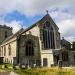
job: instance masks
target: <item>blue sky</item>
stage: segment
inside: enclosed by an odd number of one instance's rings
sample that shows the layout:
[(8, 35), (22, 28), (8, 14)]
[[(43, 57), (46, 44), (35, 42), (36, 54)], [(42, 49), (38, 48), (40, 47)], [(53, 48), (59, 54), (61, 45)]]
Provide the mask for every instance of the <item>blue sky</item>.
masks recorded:
[(74, 9), (75, 5), (75, 0), (0, 0), (0, 24), (4, 25), (5, 23), (8, 27), (9, 26), (13, 28), (13, 33), (17, 32), (17, 31), (23, 27), (23, 28), (27, 28), (29, 26), (33, 24), (39, 20), (46, 14), (46, 10), (48, 10), (50, 15), (53, 19), (59, 28), (59, 32), (61, 33), (61, 37), (65, 37), (65, 39), (71, 41), (71, 42), (75, 40), (75, 7)]
[(4, 16), (4, 21), (10, 23), (14, 20), (16, 21), (20, 21), (20, 23), (22, 26), (26, 26), (27, 27), (31, 25), (41, 19), (44, 15), (40, 14), (42, 15), (36, 15), (33, 17), (27, 17), (26, 15), (22, 14), (21, 13), (17, 11), (12, 11), (14, 12), (9, 13)]

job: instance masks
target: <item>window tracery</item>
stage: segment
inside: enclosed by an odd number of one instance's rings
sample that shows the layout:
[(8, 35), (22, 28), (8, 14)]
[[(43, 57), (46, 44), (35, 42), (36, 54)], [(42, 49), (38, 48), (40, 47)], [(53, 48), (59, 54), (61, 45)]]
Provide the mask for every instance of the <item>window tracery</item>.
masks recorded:
[(54, 49), (55, 48), (55, 44), (54, 41), (55, 43), (54, 38), (54, 32), (53, 28), (50, 24), (50, 22), (46, 21), (44, 24), (43, 28), (42, 29), (42, 34), (43, 46), (44, 49)]

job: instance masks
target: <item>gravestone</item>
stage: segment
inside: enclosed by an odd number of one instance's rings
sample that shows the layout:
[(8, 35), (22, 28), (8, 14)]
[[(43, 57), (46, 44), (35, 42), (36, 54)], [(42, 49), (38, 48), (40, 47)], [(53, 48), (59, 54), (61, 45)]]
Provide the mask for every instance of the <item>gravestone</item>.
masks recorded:
[(58, 67), (61, 68), (62, 68), (62, 60), (58, 60)]

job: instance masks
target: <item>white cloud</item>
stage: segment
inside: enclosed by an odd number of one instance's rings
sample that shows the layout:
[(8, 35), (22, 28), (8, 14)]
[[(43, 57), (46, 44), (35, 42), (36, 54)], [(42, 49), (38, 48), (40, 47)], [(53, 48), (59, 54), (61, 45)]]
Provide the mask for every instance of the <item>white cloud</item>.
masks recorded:
[(75, 18), (71, 19), (65, 19), (57, 23), (59, 28), (59, 30), (61, 34), (61, 36), (64, 36), (68, 41), (73, 42), (71, 41), (75, 40)]
[[(0, 16), (2, 16), (3, 14), (3, 16), (10, 12), (11, 12), (15, 10), (19, 11), (21, 13), (25, 14), (27, 16), (35, 16), (37, 14), (42, 14), (40, 13), (44, 14), (43, 13), (45, 14), (45, 12), (47, 9), (51, 10), (51, 8), (57, 8), (55, 7), (62, 9), (60, 10), (51, 12), (50, 15), (51, 13), (52, 18), (54, 18), (56, 22), (59, 27), (62, 37), (63, 36), (67, 39), (71, 41), (73, 40), (75, 36), (74, 31), (75, 33), (75, 25), (74, 27), (75, 21), (75, 0), (0, 0)], [(9, 24), (4, 22), (1, 18), (0, 20), (0, 24), (7, 24), (9, 26), (13, 27), (14, 31), (12, 32), (14, 32), (18, 31), (21, 27), (20, 23), (15, 21), (13, 21), (10, 23)], [(66, 8), (67, 6), (69, 10), (69, 13), (66, 13), (61, 10)]]
[(65, 37), (65, 39), (71, 42), (75, 40), (75, 15), (74, 15), (69, 12), (62, 9), (56, 9), (58, 10), (54, 9), (56, 10), (52, 10), (50, 13), (52, 17), (52, 19), (53, 17), (55, 21), (59, 28), (59, 32), (61, 33), (61, 37)]
[(68, 12), (68, 9), (66, 13), (65, 10), (61, 9), (58, 8), (56, 11), (54, 10), (50, 12), (51, 17), (54, 19), (55, 19), (56, 22), (66, 19), (70, 19), (74, 17), (71, 13)]
[(20, 22), (14, 21), (10, 22), (12, 23), (6, 23), (6, 25), (13, 28), (13, 33), (15, 33), (21, 29), (23, 27), (18, 23)]
[[(9, 23), (5, 23), (2, 19), (0, 22), (1, 25), (5, 25), (13, 28), (13, 31), (11, 32), (15, 33), (21, 29), (23, 27), (20, 25), (20, 21), (13, 21)], [(26, 28), (25, 26), (24, 28)]]
[(24, 14), (29, 16), (30, 15), (34, 15), (40, 13), (42, 13), (46, 10), (52, 7), (60, 7), (68, 5), (72, 6), (70, 5), (74, 5), (75, 1), (75, 0), (0, 0), (0, 14), (4, 14), (10, 12), (12, 12), (14, 10), (20, 11), (21, 13), (25, 13)]

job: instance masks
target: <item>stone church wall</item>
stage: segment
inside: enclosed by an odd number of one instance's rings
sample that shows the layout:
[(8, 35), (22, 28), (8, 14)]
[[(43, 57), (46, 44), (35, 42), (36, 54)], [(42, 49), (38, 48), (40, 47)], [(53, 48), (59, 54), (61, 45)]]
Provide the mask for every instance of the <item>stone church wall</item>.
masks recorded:
[[(4, 62), (9, 63), (13, 63), (13, 58), (16, 57), (17, 44), (16, 38), (17, 37), (13, 38), (8, 41), (4, 43), (0, 46), (1, 52), (1, 54), (2, 52), (1, 57), (4, 57)], [(11, 48), (11, 54), (9, 56), (9, 44)], [(6, 50), (6, 52), (4, 49), (5, 46)], [(5, 55), (4, 56), (4, 51), (5, 51)]]

